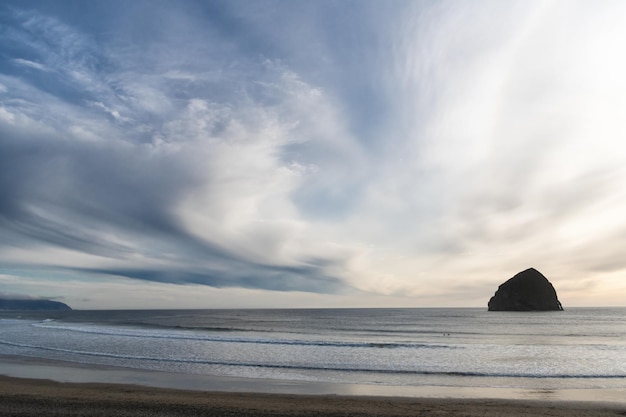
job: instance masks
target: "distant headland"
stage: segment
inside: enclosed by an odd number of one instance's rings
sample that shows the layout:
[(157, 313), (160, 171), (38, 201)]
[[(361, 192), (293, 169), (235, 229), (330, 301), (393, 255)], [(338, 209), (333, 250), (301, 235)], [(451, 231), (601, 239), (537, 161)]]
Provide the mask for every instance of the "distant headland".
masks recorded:
[(563, 310), (562, 306), (557, 296), (556, 291), (553, 286), (543, 274), (533, 268), (530, 268), (517, 274), (499, 286), (495, 294), (488, 302), (488, 311), (559, 311)]
[(0, 298), (0, 310), (27, 310), (50, 311), (68, 311), (73, 309), (66, 304), (61, 302), (44, 299), (26, 299), (4, 298)]

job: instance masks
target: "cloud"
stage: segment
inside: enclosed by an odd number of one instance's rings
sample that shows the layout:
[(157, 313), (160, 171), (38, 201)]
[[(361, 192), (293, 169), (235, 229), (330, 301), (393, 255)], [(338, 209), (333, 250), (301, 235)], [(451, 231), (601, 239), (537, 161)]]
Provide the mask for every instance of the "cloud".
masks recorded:
[(62, 272), (95, 280), (125, 278), (146, 282), (254, 289), (405, 296), (420, 300), (473, 293), (468, 286), (483, 289), (531, 265), (573, 287), (593, 276), (610, 277), (626, 268), (619, 254), (624, 242), (623, 133), (625, 59), (615, 52), (626, 34), (619, 20), (624, 5), (609, 2), (598, 7), (556, 2), (464, 3), (363, 2), (263, 3), (231, 2), (204, 4), (191, 1), (157, 8), (143, 1), (117, 7), (98, 5), (98, 13), (70, 10), (62, 4), (25, 9), (18, 2), (2, 8), (0, 87), (0, 261), (5, 267)]
[(5, 293), (0, 293), (0, 301), (1, 299), (22, 300), (29, 300), (36, 299), (38, 298), (26, 295), (19, 294)]
[(43, 65), (39, 63), (24, 59), (18, 58), (14, 58), (13, 62), (19, 65), (27, 67), (36, 69), (42, 71), (49, 71), (49, 69)]
[[(309, 140), (299, 136), (310, 122), (308, 113), (321, 110), (327, 114), (321, 93), (278, 64), (260, 57), (254, 69), (256, 76), (232, 96), (217, 100), (195, 97), (177, 82), (194, 80), (199, 90), (213, 91), (223, 80), (203, 76), (172, 77), (176, 70), (142, 68), (111, 73), (101, 71), (86, 63), (111, 61), (125, 68), (132, 66), (125, 55), (113, 50), (109, 56), (95, 52), (98, 48), (81, 34), (52, 18), (19, 13), (25, 32), (39, 30), (50, 34), (52, 47), (44, 51), (37, 36), (28, 36), (16, 30), (14, 38), (23, 40), (23, 48), (40, 52), (49, 63), (58, 65), (49, 71), (62, 74), (75, 88), (87, 87), (79, 96), (60, 94), (16, 76), (3, 76), (3, 82), (10, 86), (9, 113), (15, 123), (3, 126), (0, 147), (2, 173), (0, 215), (4, 232), (0, 254), (5, 263), (79, 270), (86, 274), (116, 275), (149, 281), (321, 292), (339, 292), (345, 285), (325, 267), (338, 262), (332, 254), (309, 251), (301, 235), (306, 229), (288, 195), (299, 185), (308, 164), (283, 155), (283, 148)], [(11, 247), (24, 248), (35, 255), (27, 259)], [(321, 135), (331, 134), (318, 122), (315, 130)], [(164, 118), (158, 125), (145, 121), (154, 117)], [(76, 63), (77, 51), (87, 55)], [(43, 27), (34, 30), (33, 22), (39, 22)]]

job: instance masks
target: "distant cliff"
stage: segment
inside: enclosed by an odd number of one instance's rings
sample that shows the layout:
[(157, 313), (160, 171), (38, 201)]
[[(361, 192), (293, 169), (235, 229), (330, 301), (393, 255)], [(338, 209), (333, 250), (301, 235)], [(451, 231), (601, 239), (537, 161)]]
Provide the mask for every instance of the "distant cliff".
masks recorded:
[(562, 306), (558, 299), (556, 292), (552, 284), (548, 281), (546, 277), (534, 268), (530, 268), (517, 274), (512, 278), (499, 286), (495, 294), (488, 302), (488, 311), (556, 311), (563, 310)]
[(0, 310), (47, 310), (62, 311), (73, 310), (69, 306), (61, 302), (42, 299), (0, 299)]

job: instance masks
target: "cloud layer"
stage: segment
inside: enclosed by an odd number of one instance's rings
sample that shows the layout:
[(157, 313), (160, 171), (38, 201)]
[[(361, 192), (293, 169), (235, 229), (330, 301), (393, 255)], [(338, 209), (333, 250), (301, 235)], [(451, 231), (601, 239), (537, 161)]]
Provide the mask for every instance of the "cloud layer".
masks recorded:
[(619, 276), (626, 268), (621, 251), (626, 243), (624, 113), (626, 109), (626, 61), (619, 52), (626, 35), (620, 20), (626, 6), (614, 1), (592, 6), (574, 2), (444, 2), (435, 4), (416, 2), (187, 2), (181, 3), (112, 2), (72, 7), (65, 3), (9, 2), (0, 9), (0, 265), (9, 292), (20, 291), (16, 282), (37, 279), (61, 283), (69, 278), (94, 283), (129, 278), (135, 283), (184, 284), (221, 288), (341, 294), (365, 301), (374, 294), (469, 306), (493, 290), (493, 285), (530, 265), (538, 268), (579, 301), (581, 293), (595, 287), (599, 296), (621, 290)]

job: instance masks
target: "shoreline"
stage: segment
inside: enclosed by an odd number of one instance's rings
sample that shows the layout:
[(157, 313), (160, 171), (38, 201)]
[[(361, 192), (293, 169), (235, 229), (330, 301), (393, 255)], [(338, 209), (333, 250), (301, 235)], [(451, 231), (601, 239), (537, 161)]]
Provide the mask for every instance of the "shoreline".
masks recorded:
[(289, 396), (366, 398), (439, 400), (452, 401), (486, 401), (588, 404), (594, 407), (620, 407), (626, 411), (626, 389), (544, 389), (416, 385), (412, 386), (393, 386), (370, 384), (352, 384), (325, 382), (264, 379), (192, 374), (180, 374), (168, 372), (58, 361), (24, 356), (0, 355), (0, 378), (47, 382), (51, 384), (69, 384), (75, 386), (87, 386), (98, 384), (114, 387), (132, 386), (141, 389), (171, 390), (191, 392), (208, 392), (224, 395), (242, 395)]
[(89, 417), (118, 416), (136, 417), (159, 416), (177, 417), (204, 416), (308, 417), (377, 416), (438, 416), (493, 417), (505, 415), (512, 417), (532, 416), (573, 417), (596, 417), (623, 416), (626, 412), (626, 406), (613, 404), (581, 402), (484, 399), (383, 397), (365, 396), (274, 394), (236, 392), (218, 392), (168, 389), (125, 384), (85, 383), (64, 383), (41, 379), (28, 379), (0, 376), (0, 415), (16, 417), (25, 416), (51, 417), (60, 415)]

